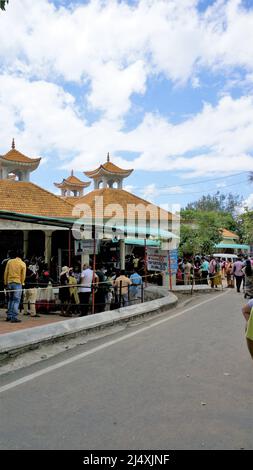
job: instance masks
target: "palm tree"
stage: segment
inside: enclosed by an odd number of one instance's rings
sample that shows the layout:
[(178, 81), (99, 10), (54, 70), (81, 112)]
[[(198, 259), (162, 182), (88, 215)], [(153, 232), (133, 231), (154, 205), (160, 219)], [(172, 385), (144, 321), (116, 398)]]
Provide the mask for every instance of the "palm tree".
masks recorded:
[(5, 4), (6, 4), (10, 1), (8, 0), (0, 0), (0, 8), (1, 10), (5, 10)]

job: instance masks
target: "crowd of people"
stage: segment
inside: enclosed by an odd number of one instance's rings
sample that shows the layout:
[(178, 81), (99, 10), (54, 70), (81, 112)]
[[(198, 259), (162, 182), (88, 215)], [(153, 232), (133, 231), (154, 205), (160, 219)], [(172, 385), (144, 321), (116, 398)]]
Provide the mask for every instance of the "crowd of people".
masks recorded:
[(223, 285), (223, 281), (225, 281), (227, 289), (236, 287), (238, 293), (241, 291), (241, 287), (243, 287), (245, 297), (253, 298), (253, 259), (252, 259), (245, 255), (239, 255), (233, 262), (232, 258), (223, 258), (211, 256), (197, 256), (192, 259), (179, 259), (176, 280), (177, 285), (205, 284), (205, 285), (209, 284), (213, 288)]
[[(7, 315), (6, 320), (15, 323), (22, 321), (18, 317), (19, 312), (32, 317), (40, 317), (38, 311), (49, 311), (60, 309), (60, 316), (84, 316), (88, 314), (92, 304), (93, 314), (109, 310), (141, 301), (143, 295), (142, 291), (143, 281), (142, 277), (138, 272), (138, 267), (131, 266), (131, 272), (117, 269), (107, 269), (99, 264), (94, 272), (88, 264), (83, 265), (81, 272), (72, 267), (64, 266), (59, 275), (59, 279), (55, 281), (51, 277), (47, 266), (42, 259), (22, 260), (22, 253), (13, 250), (8, 252), (7, 258), (1, 262), (1, 291), (0, 303), (7, 306)], [(59, 292), (58, 301), (56, 305), (54, 291), (55, 286)]]
[[(129, 273), (124, 270), (106, 268), (102, 265), (97, 266), (95, 271), (87, 264), (83, 264), (82, 271), (64, 265), (56, 282), (52, 279), (47, 266), (42, 258), (34, 258), (23, 261), (22, 253), (13, 250), (8, 252), (7, 256), (0, 265), (1, 270), (0, 277), (0, 306), (7, 306), (6, 317), (6, 322), (17, 323), (21, 322), (18, 313), (23, 311), (23, 315), (29, 315), (34, 318), (39, 317), (38, 310), (46, 307), (49, 311), (56, 306), (53, 288), (56, 284), (59, 290), (59, 302), (58, 307), (61, 311), (60, 316), (77, 316), (82, 317), (88, 314), (92, 306), (92, 313), (97, 313), (128, 305), (134, 302), (140, 302), (143, 297), (143, 276), (138, 271), (138, 263), (128, 262)], [(244, 298), (251, 299), (242, 307), (242, 312), (246, 320), (246, 336), (249, 350), (253, 359), (253, 259), (247, 256), (239, 256), (234, 262), (231, 258), (200, 257), (198, 256), (193, 259), (178, 259), (177, 284), (188, 284), (195, 283), (210, 284), (212, 288), (222, 284), (222, 280), (226, 280), (227, 288), (236, 288), (239, 293), (243, 286)]]
[(94, 272), (88, 264), (84, 264), (81, 273), (76, 272), (71, 268), (64, 266), (60, 274), (60, 278), (59, 297), (61, 305), (61, 316), (70, 316), (74, 315), (83, 316), (87, 315), (91, 306), (91, 295), (94, 294), (94, 313), (97, 313), (127, 305), (141, 300), (143, 283), (142, 276), (138, 273), (137, 268), (132, 268), (130, 273), (127, 275), (125, 270), (115, 270), (107, 269), (103, 266), (98, 266)]

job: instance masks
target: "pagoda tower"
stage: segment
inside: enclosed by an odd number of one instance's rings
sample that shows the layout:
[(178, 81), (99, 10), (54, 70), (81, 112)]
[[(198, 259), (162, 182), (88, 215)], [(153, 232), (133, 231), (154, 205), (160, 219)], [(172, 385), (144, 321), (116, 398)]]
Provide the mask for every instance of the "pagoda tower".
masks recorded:
[(107, 161), (96, 169), (92, 171), (88, 171), (84, 172), (86, 176), (94, 180), (94, 189), (104, 189), (108, 188), (113, 189), (122, 189), (123, 183), (123, 179), (127, 177), (132, 173), (133, 169), (128, 170), (122, 169), (117, 166), (110, 161), (110, 156), (108, 152), (107, 157)]
[(75, 176), (74, 177), (73, 169), (70, 176), (62, 181), (61, 183), (53, 183), (56, 187), (61, 189), (61, 196), (66, 197), (82, 197), (84, 188), (88, 187), (92, 183), (88, 182), (84, 182)]
[(17, 150), (15, 148), (15, 142), (13, 138), (12, 142), (12, 146), (11, 150), (4, 155), (0, 156), (0, 180), (12, 179), (16, 179), (19, 181), (23, 181), (28, 182), (30, 179), (30, 173), (36, 169), (39, 165), (41, 158), (31, 158), (26, 156)]

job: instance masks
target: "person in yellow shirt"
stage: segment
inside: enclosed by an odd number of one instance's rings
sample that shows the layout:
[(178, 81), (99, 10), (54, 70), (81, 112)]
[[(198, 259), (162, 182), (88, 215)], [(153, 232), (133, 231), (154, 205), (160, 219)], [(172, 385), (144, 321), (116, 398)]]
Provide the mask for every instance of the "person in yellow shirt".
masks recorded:
[(7, 288), (9, 292), (9, 298), (7, 316), (6, 321), (10, 321), (12, 323), (18, 323), (22, 321), (18, 317), (18, 311), (21, 298), (22, 294), (22, 287), (25, 283), (26, 271), (26, 264), (22, 261), (20, 253), (12, 251), (10, 255), (10, 259), (7, 263), (5, 268), (4, 277), (4, 283)]

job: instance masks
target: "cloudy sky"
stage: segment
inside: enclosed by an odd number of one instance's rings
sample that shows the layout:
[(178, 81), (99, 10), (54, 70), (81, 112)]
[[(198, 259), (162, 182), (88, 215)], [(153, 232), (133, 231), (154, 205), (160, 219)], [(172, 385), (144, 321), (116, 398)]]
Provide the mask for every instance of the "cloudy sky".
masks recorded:
[(253, 169), (253, 0), (35, 0), (10, 0), (5, 12), (0, 12), (0, 155), (10, 150), (12, 137), (16, 142), (16, 148), (27, 155), (44, 157), (41, 166), (32, 176), (33, 182), (57, 192), (53, 184), (68, 176), (72, 168), (81, 179), (86, 179), (82, 172), (91, 169), (104, 162), (109, 150), (113, 162), (124, 168), (131, 168), (135, 170), (125, 182), (126, 189), (159, 204), (185, 203), (198, 199), (201, 195), (218, 191), (240, 193), (253, 207), (253, 185), (248, 185), (247, 172)]

